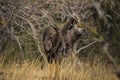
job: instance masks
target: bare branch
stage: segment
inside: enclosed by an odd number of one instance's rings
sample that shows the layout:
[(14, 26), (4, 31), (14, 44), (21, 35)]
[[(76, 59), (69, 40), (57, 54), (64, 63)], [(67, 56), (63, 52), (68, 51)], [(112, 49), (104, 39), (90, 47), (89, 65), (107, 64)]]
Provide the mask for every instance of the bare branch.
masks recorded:
[[(107, 36), (106, 36), (109, 40), (110, 36), (111, 31), (110, 30), (111, 26), (109, 20), (108, 20), (106, 15), (104, 11), (101, 6), (101, 4), (102, 0), (100, 2), (96, 2), (93, 0), (91, 0), (92, 3), (98, 14), (99, 19), (103, 21), (104, 23), (105, 26), (106, 24), (107, 32)], [(110, 16), (110, 15), (109, 14), (109, 16)]]
[(50, 12), (46, 11), (42, 11), (43, 13), (44, 19), (45, 17), (50, 24), (48, 25), (51, 25), (55, 27), (58, 26), (55, 22), (52, 17), (47, 14)]
[(106, 55), (112, 63), (114, 68), (114, 70), (118, 78), (120, 78), (120, 71), (118, 67), (118, 65), (111, 55), (110, 54), (108, 50), (109, 46), (109, 43), (106, 43), (103, 48), (103, 50)]
[(41, 54), (41, 55), (46, 63), (47, 59), (45, 55), (41, 50), (39, 43), (40, 43), (38, 38), (37, 37), (36, 29), (35, 28), (34, 24), (31, 24), (33, 23), (29, 20), (19, 15), (16, 14), (14, 15), (26, 21), (30, 26), (32, 30), (33, 35), (33, 39), (34, 38), (38, 48), (38, 50)]
[(92, 42), (87, 45), (80, 48), (74, 53), (78, 54), (81, 50), (85, 49), (90, 46), (96, 43), (97, 41), (96, 40)]
[(22, 49), (21, 44), (18, 37), (16, 36), (7, 28), (7, 33), (11, 35), (12, 38), (16, 41), (18, 45), (20, 50)]
[(8, 19), (4, 24), (5, 27), (11, 19), (13, 15), (16, 8), (15, 6), (12, 10), (12, 12), (9, 17)]

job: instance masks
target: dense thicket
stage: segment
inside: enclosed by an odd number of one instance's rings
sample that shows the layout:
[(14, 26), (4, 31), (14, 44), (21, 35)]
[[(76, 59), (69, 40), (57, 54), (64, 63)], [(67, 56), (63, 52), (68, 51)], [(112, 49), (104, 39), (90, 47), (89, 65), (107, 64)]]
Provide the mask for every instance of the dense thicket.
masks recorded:
[(16, 59), (24, 59), (28, 58), (33, 59), (39, 57), (44, 56), (44, 51), (42, 43), (42, 39), (43, 33), (45, 28), (50, 26), (51, 25), (58, 27), (59, 27), (66, 21), (66, 17), (67, 13), (66, 13), (64, 8), (69, 5), (74, 13), (78, 14), (80, 19), (81, 19), (82, 24), (87, 28), (88, 32), (89, 35), (87, 39), (81, 39), (79, 42), (79, 47), (83, 46), (94, 40), (98, 40), (99, 42), (81, 51), (79, 55), (82, 56), (87, 56), (94, 57), (94, 55), (104, 55), (102, 49), (104, 41), (110, 44), (109, 51), (112, 56), (118, 61), (119, 61), (120, 53), (120, 29), (120, 1), (118, 0), (0, 0), (0, 56), (7, 55), (7, 59), (9, 60)]

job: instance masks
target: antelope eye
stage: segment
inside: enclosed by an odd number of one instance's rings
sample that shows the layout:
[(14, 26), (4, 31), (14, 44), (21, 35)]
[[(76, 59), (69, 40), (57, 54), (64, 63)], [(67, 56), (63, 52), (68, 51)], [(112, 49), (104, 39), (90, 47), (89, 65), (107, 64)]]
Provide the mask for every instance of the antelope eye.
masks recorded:
[(67, 27), (69, 28), (67, 29), (72, 29), (73, 27), (73, 25), (71, 25)]

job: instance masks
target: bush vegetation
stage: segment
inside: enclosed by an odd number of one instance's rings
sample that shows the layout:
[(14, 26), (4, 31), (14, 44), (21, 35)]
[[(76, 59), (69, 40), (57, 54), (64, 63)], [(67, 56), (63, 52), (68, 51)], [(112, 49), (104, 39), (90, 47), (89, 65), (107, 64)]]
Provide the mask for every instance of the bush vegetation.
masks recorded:
[[(54, 69), (55, 71), (54, 66), (58, 66), (57, 65), (53, 63), (53, 72), (49, 73), (49, 68), (50, 67), (43, 63), (47, 60), (45, 60), (45, 55), (42, 40), (43, 33), (46, 27), (54, 26), (59, 27), (63, 26), (62, 25), (66, 20), (67, 13), (66, 13), (64, 8), (69, 5), (73, 12), (77, 14), (81, 20), (82, 25), (87, 28), (88, 34), (89, 35), (87, 39), (86, 38), (80, 39), (78, 44), (78, 48), (86, 45), (91, 42), (95, 40), (99, 41), (98, 42), (87, 48), (83, 50), (77, 55), (78, 59), (76, 61), (76, 57), (74, 57), (73, 64), (70, 57), (64, 60), (66, 60), (60, 66), (59, 64), (60, 70), (60, 79), (63, 80), (71, 79), (72, 80), (117, 80), (117, 78), (114, 73), (112, 64), (115, 61), (119, 66), (120, 62), (120, 58), (119, 60), (120, 54), (119, 55), (120, 49), (120, 26), (120, 1), (118, 0), (0, 0), (0, 54), (0, 79), (11, 80), (44, 80), (49, 79), (49, 74), (55, 74)], [(107, 52), (112, 56), (114, 60), (110, 60), (110, 59), (104, 52), (103, 48), (105, 43), (109, 44), (109, 47)], [(79, 59), (81, 63), (79, 64), (78, 65)]]

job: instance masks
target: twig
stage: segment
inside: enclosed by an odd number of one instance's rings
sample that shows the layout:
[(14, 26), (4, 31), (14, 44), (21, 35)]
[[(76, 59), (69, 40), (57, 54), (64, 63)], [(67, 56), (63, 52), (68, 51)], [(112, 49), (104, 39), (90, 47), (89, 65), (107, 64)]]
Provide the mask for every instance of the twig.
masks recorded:
[(10, 15), (8, 20), (4, 23), (4, 26), (6, 26), (10, 20), (11, 20), (13, 15), (16, 8), (15, 6), (12, 10), (12, 11), (11, 15)]
[(22, 48), (20, 42), (20, 41), (17, 36), (15, 36), (7, 27), (7, 33), (10, 34), (13, 39), (16, 40), (16, 41), (18, 45), (20, 50), (22, 50)]

